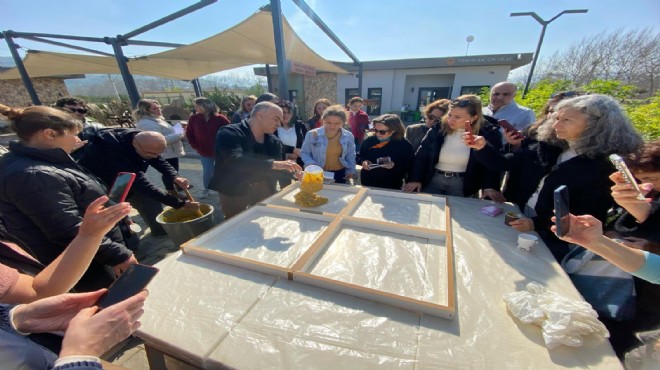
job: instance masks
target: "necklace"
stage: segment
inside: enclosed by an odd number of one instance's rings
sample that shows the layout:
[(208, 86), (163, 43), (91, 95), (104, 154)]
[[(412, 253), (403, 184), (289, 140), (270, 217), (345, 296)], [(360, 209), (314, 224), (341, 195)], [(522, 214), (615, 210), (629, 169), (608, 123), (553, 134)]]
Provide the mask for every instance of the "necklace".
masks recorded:
[(332, 140), (336, 138), (341, 132), (342, 131), (338, 131), (335, 135), (331, 137), (326, 134), (326, 136), (328, 140)]

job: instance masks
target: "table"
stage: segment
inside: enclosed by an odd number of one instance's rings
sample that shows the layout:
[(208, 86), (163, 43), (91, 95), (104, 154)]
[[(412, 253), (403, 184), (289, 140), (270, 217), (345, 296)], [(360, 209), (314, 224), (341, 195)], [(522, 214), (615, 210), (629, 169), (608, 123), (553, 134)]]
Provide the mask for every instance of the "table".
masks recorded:
[(162, 368), (157, 353), (162, 352), (202, 368), (279, 369), (330, 369), (345, 368), (358, 369), (531, 368), (535, 369), (565, 367), (620, 369), (621, 365), (606, 339), (586, 338), (583, 346), (578, 348), (560, 347), (550, 351), (544, 346), (540, 327), (520, 323), (508, 313), (502, 299), (503, 294), (524, 289), (527, 282), (538, 281), (549, 289), (575, 299), (582, 299), (544, 244), (535, 246), (531, 252), (519, 251), (515, 245), (518, 232), (503, 225), (503, 215), (493, 218), (478, 213), (478, 209), (493, 203), (475, 199), (447, 197), (452, 211), (457, 297), (457, 317), (453, 320), (444, 320), (341, 294), (276, 277), (177, 253), (157, 264), (161, 271), (149, 286), (150, 292), (138, 336), (144, 340), (152, 368)]

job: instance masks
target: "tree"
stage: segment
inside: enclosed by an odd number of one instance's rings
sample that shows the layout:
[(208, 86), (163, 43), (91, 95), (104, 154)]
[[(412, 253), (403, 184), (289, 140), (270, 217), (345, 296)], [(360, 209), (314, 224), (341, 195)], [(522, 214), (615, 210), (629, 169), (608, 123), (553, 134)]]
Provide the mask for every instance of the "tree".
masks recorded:
[(655, 32), (649, 28), (635, 30), (625, 31), (620, 29), (607, 34), (598, 34), (585, 37), (581, 40), (571, 45), (565, 50), (557, 52), (542, 63), (536, 74), (537, 80), (551, 79), (560, 79), (572, 81), (577, 85), (583, 85), (595, 80), (615, 80), (627, 85), (635, 85), (638, 95), (652, 97), (658, 89), (658, 78), (660, 78), (660, 32)]

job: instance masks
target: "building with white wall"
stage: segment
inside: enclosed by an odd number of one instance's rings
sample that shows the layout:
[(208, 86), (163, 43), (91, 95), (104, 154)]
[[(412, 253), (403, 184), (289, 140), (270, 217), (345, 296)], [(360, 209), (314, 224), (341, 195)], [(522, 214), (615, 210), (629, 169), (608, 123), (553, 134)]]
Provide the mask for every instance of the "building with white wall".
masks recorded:
[[(327, 73), (319, 72), (314, 76), (289, 75), (289, 96), (293, 90), (299, 102), (300, 112), (306, 112), (308, 117), (311, 112), (310, 102), (322, 97), (344, 104), (353, 96), (361, 96), (369, 102), (367, 111), (371, 116), (391, 112), (400, 112), (403, 105), (414, 111), (434, 100), (442, 98), (454, 98), (463, 94), (478, 93), (484, 87), (489, 88), (498, 82), (507, 80), (510, 71), (532, 62), (533, 53), (477, 55), (440, 58), (429, 58), (369, 61), (363, 62), (363, 74), (362, 91), (358, 91), (358, 67), (351, 63), (333, 62), (350, 74), (332, 74), (334, 84), (328, 82), (328, 75), (324, 80), (325, 92), (325, 96), (310, 96), (319, 94), (304, 90), (304, 86), (311, 85), (304, 80), (317, 78)], [(255, 74), (265, 75), (265, 68), (255, 68)], [(276, 79), (277, 69), (271, 66), (270, 72)], [(330, 97), (332, 89), (336, 94)], [(270, 86), (278, 86), (274, 81)]]

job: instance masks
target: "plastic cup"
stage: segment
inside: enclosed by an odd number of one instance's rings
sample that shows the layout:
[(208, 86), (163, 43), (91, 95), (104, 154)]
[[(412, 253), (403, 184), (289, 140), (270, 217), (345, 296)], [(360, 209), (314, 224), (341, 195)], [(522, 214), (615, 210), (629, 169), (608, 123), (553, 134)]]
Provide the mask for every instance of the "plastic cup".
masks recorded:
[(517, 243), (518, 248), (524, 251), (530, 251), (535, 244), (537, 243), (538, 239), (538, 237), (534, 235), (522, 233), (518, 235), (518, 245)]

